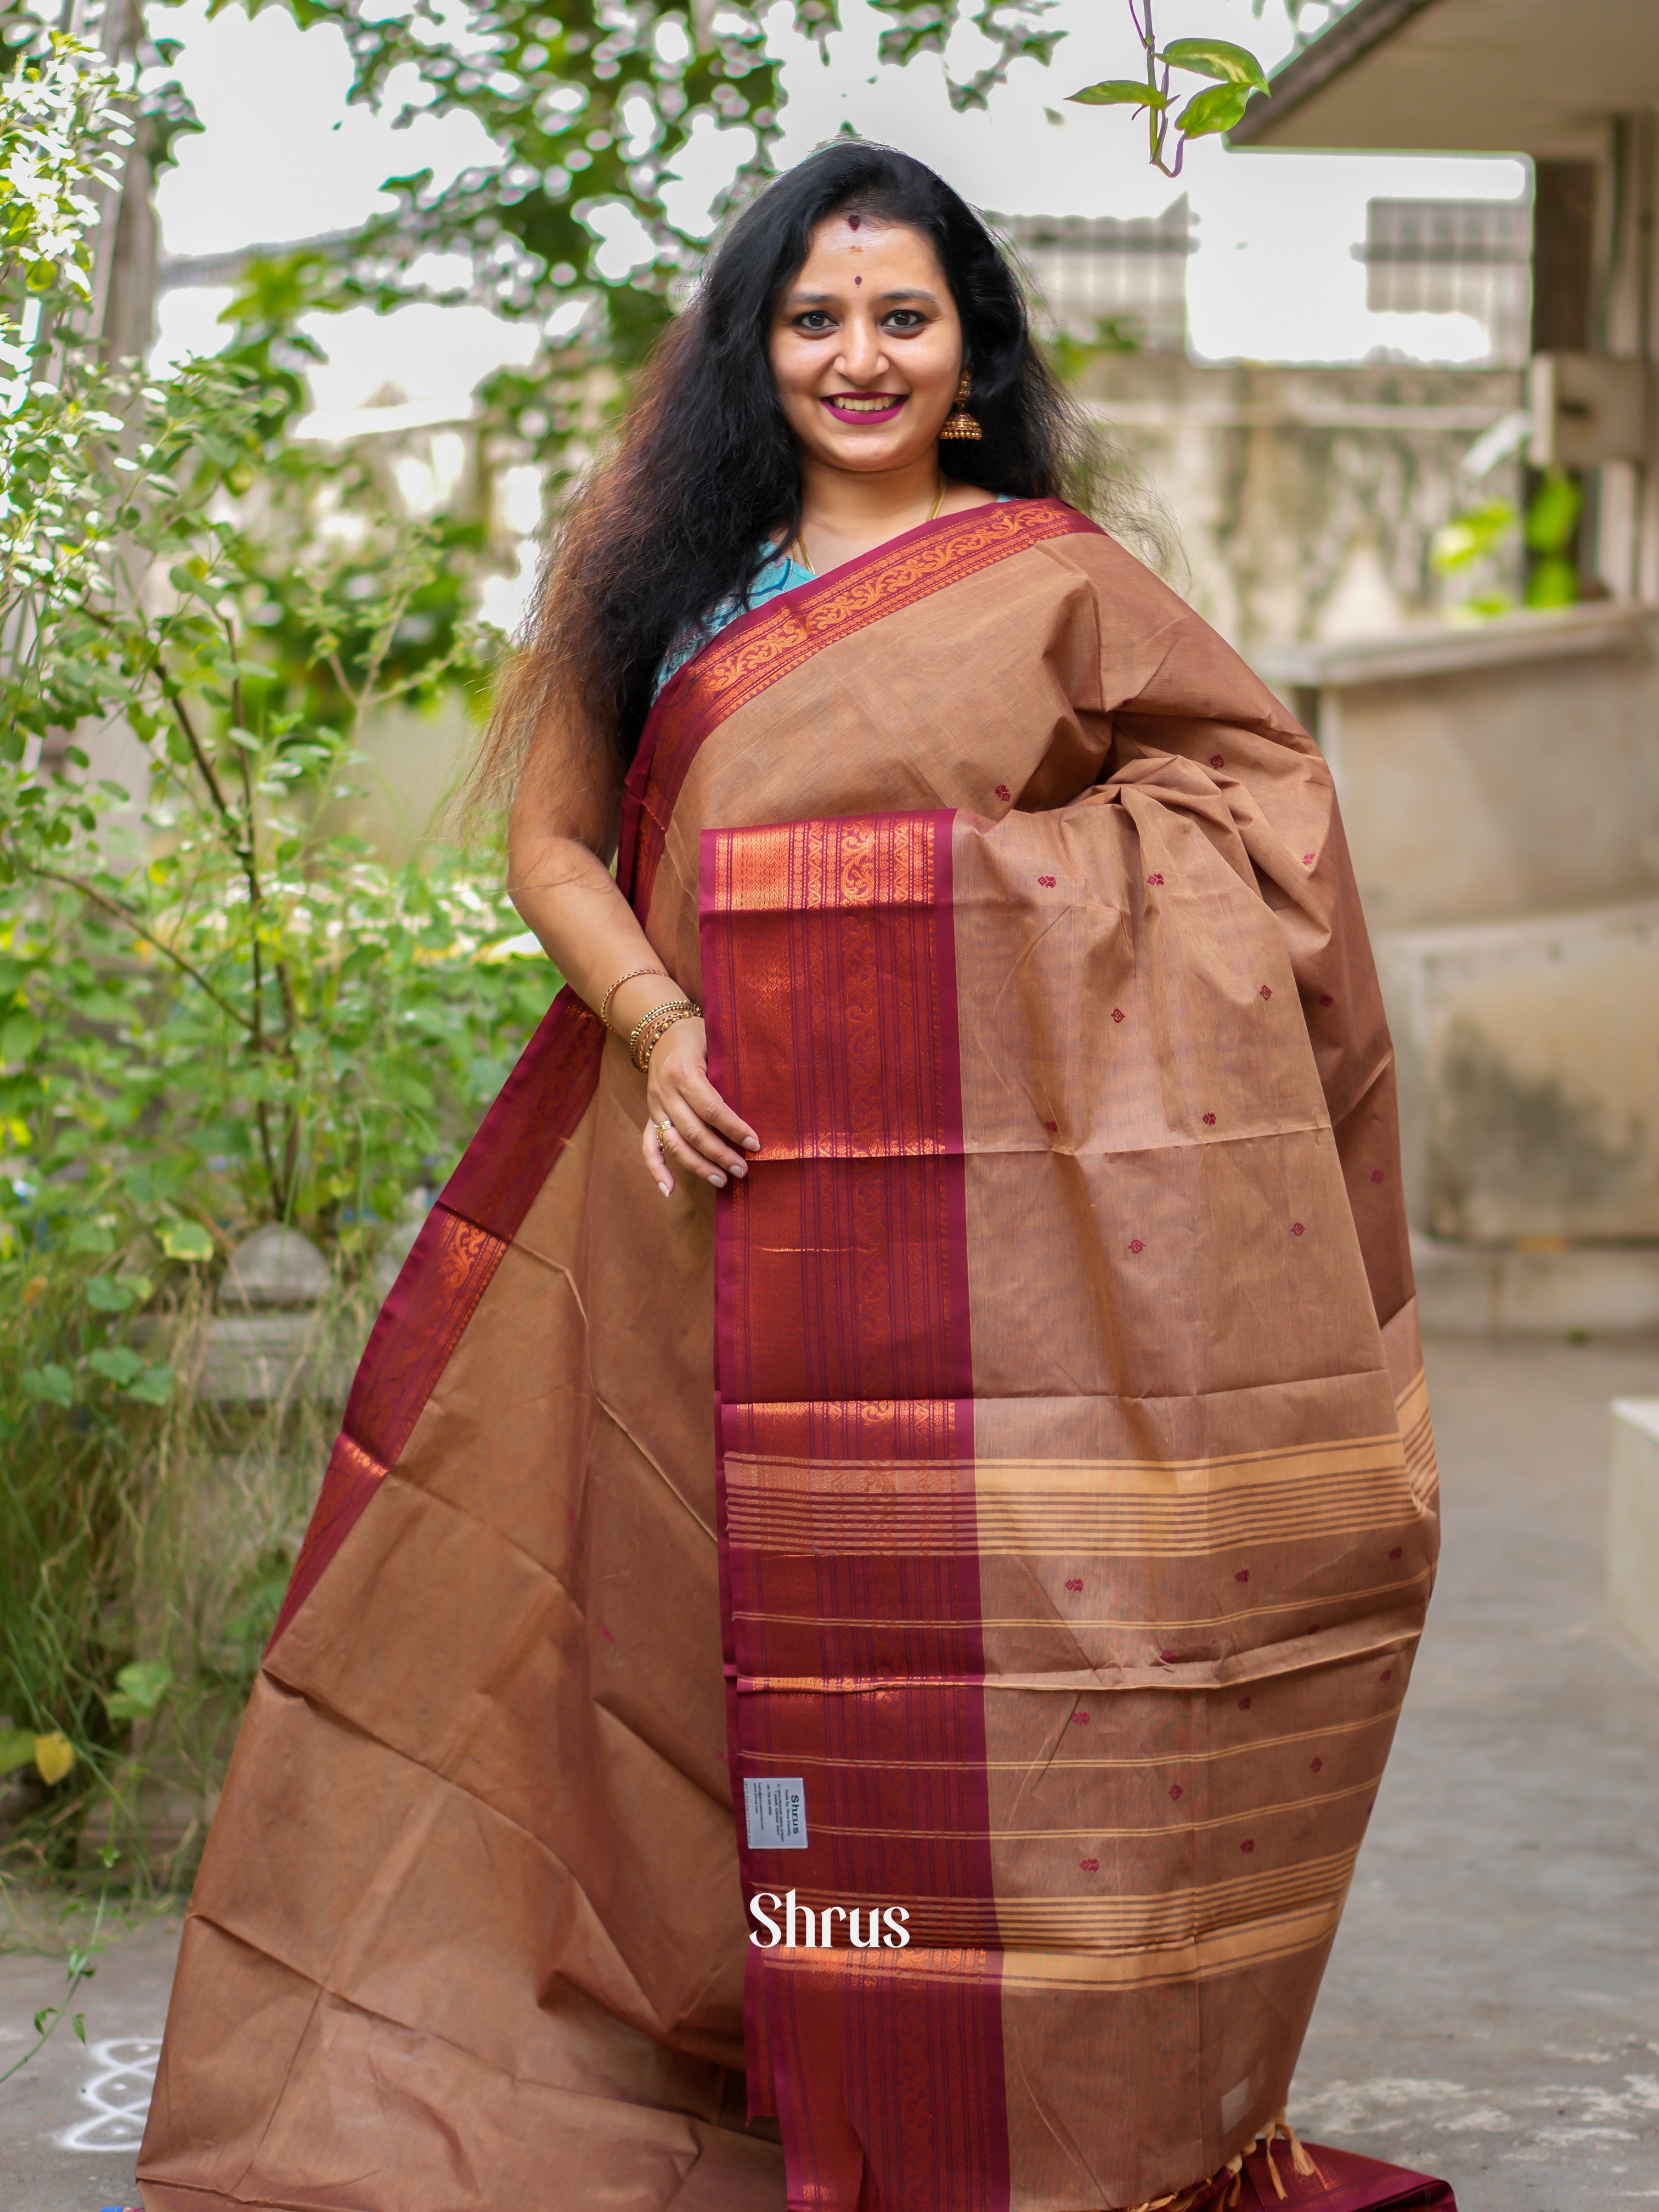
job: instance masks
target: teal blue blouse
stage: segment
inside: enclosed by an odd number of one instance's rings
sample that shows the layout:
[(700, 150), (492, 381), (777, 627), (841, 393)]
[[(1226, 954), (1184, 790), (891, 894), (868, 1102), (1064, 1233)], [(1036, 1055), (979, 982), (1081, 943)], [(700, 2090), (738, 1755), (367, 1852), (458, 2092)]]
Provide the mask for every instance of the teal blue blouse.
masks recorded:
[(667, 653), (659, 667), (653, 696), (657, 696), (677, 671), (733, 621), (798, 586), (814, 580), (815, 573), (785, 552), (778, 553), (760, 570), (743, 599), (734, 597), (720, 604)]
[[(743, 599), (734, 597), (719, 605), (665, 655), (657, 672), (653, 696), (654, 700), (677, 671), (736, 619), (804, 583), (817, 580), (815, 572), (795, 561), (787, 552), (779, 552), (760, 570)], [(998, 494), (997, 503), (1006, 503), (1013, 495)]]

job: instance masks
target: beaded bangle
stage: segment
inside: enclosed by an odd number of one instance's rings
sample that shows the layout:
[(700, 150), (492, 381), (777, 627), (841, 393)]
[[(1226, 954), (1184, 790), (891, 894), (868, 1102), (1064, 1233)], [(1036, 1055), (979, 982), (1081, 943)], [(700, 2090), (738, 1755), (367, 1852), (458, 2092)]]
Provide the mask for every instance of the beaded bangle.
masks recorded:
[(646, 1073), (656, 1045), (667, 1030), (683, 1019), (702, 1018), (702, 1010), (690, 1000), (681, 998), (662, 1003), (646, 1016), (630, 1035), (629, 1043), (630, 1057), (640, 1073)]
[(609, 1010), (617, 994), (628, 981), (652, 975), (661, 975), (666, 977), (668, 972), (655, 967), (641, 967), (628, 972), (617, 979), (605, 995), (599, 1010), (601, 1023), (609, 1027)]

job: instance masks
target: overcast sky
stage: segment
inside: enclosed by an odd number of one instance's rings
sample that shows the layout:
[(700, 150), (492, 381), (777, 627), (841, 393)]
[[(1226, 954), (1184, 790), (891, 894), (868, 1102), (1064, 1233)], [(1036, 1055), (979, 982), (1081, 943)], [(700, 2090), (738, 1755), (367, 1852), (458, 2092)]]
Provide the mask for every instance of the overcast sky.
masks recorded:
[[(787, 7), (774, 8), (769, 27), (785, 61), (784, 161), (811, 150), (843, 122), (927, 159), (977, 205), (1005, 214), (1151, 215), (1188, 190), (1200, 245), (1188, 267), (1192, 348), (1203, 357), (1312, 362), (1358, 360), (1383, 344), (1431, 360), (1467, 356), (1473, 329), (1460, 318), (1369, 314), (1363, 266), (1352, 258), (1371, 197), (1513, 198), (1526, 189), (1524, 164), (1504, 158), (1228, 153), (1213, 139), (1192, 148), (1181, 185), (1171, 185), (1146, 164), (1144, 132), (1121, 111), (1062, 107), (1064, 95), (1102, 76), (1136, 73), (1137, 51), (1123, 0), (1061, 0), (1048, 20), (1067, 29), (1049, 69), (1019, 64), (983, 114), (952, 114), (936, 59), (900, 71), (877, 66), (878, 19), (864, 0), (842, 0), (845, 27), (829, 41), (828, 62), (790, 29)], [(166, 252), (194, 255), (344, 228), (382, 204), (381, 179), (429, 165), (441, 180), (494, 155), (480, 127), (465, 114), (422, 118), (404, 132), (344, 102), (350, 67), (341, 33), (325, 25), (301, 33), (286, 10), (270, 8), (252, 21), (234, 8), (208, 21), (204, 0), (156, 10), (156, 27), (185, 42), (178, 69), (205, 125), (159, 188)], [(414, 399), (461, 399), (501, 360), (526, 357), (535, 334), (503, 325), (483, 310), (434, 308), (321, 319), (315, 327), (331, 359), (312, 380), (319, 406), (351, 406), (391, 380)], [(1254, 22), (1247, 0), (1163, 0), (1161, 32), (1220, 34), (1252, 46), (1270, 65), (1289, 46), (1279, 0)], [(162, 304), (162, 350), (211, 349), (222, 292), (172, 292)], [(676, 216), (704, 208), (747, 137), (707, 131), (685, 163)], [(967, 66), (977, 33), (959, 33)]]

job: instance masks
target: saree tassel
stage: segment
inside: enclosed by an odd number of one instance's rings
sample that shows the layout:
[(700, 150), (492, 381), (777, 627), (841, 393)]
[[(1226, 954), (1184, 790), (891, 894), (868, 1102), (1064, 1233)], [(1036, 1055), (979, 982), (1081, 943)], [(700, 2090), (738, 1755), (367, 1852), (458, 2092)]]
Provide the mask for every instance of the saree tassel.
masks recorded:
[(1126, 2209), (1126, 2212), (1191, 2212), (1214, 2185), (1207, 2181), (1195, 2185), (1134, 2207)]
[(1276, 2124), (1290, 2144), (1294, 2171), (1304, 2178), (1316, 2178), (1325, 2189), (1330, 2187), (1322, 2171), (1286, 2118), (1281, 2116)]
[(1282, 2198), (1285, 2193), (1279, 2184), (1271, 2154), (1271, 2143), (1276, 2140), (1283, 2140), (1289, 2144), (1293, 2170), (1301, 2177), (1316, 2179), (1323, 2188), (1328, 2189), (1329, 2184), (1283, 2112), (1268, 2123), (1261, 2138), (1278, 2194)]
[[(1200, 2204), (1212, 2208), (1210, 2212), (1236, 2212), (1242, 2193), (1247, 2154), (1237, 2152), (1206, 2181), (1139, 2204), (1122, 2209), (1122, 2212), (1196, 2212)], [(1325, 2189), (1330, 2185), (1283, 2113), (1267, 2122), (1257, 2135), (1277, 2200), (1285, 2202), (1288, 2193), (1277, 2170), (1271, 2147), (1276, 2140), (1288, 2143), (1293, 2170), (1302, 2178), (1316, 2178)]]
[(1282, 2202), (1285, 2199), (1287, 2192), (1278, 2173), (1273, 2155), (1272, 2147), (1274, 2133), (1273, 2123), (1270, 2124), (1260, 2138), (1267, 2170), (1277, 2199)]

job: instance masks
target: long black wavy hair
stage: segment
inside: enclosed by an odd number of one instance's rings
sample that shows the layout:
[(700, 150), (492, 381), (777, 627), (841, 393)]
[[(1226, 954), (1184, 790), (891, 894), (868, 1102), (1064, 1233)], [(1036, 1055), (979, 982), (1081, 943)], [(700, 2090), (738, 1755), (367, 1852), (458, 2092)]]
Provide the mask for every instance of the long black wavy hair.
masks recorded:
[(1090, 500), (1095, 477), (1095, 446), (1082, 416), (1033, 343), (1022, 286), (981, 217), (922, 162), (879, 144), (838, 139), (771, 182), (738, 216), (710, 258), (696, 297), (666, 331), (639, 382), (616, 447), (573, 502), (544, 569), (523, 644), (503, 690), (476, 781), (497, 792), (512, 784), (544, 726), (592, 746), (614, 780), (632, 763), (664, 653), (714, 607), (746, 592), (779, 538), (793, 535), (802, 516), (800, 467), (769, 363), (773, 301), (805, 262), (816, 227), (840, 211), (914, 227), (933, 244), (959, 313), (980, 441), (939, 446), (940, 468), (994, 493)]

